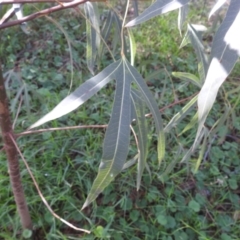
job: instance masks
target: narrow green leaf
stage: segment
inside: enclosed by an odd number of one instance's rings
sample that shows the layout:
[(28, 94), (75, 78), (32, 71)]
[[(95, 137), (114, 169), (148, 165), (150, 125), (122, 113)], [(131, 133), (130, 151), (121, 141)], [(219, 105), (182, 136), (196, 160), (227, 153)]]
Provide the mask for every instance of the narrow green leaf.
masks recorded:
[(208, 65), (208, 59), (206, 54), (205, 53), (204, 44), (203, 46), (202, 39), (202, 32), (205, 31), (206, 31), (206, 27), (205, 27), (201, 25), (194, 25), (188, 24), (188, 30), (180, 47), (181, 47), (190, 41), (196, 53), (198, 60), (198, 68), (199, 76), (201, 84), (202, 86), (202, 84), (205, 79), (207, 71)]
[(131, 83), (132, 79), (125, 65), (125, 62), (121, 62), (121, 64), (114, 73), (114, 77), (116, 81), (116, 90), (113, 108), (111, 117), (105, 136), (103, 147), (103, 154), (101, 162), (99, 168), (98, 174), (96, 178), (85, 202), (83, 208), (89, 205), (104, 189), (122, 170), (127, 157), (129, 145), (130, 137), (131, 111), (131, 98), (130, 100)]
[(155, 2), (149, 7), (141, 14), (139, 16), (128, 23), (127, 23), (125, 27), (130, 27), (135, 26), (144, 22), (158, 15), (166, 13), (176, 9), (180, 8), (189, 2), (189, 0), (158, 0)]
[(30, 128), (34, 128), (39, 126), (47, 122), (58, 118), (67, 114), (71, 112), (77, 108), (90, 98), (106, 85), (109, 82), (113, 79), (113, 75), (116, 70), (117, 70), (121, 63), (121, 61), (117, 61), (117, 62), (111, 64), (98, 74), (85, 82), (78, 88), (64, 99), (50, 112), (31, 126)]
[(188, 12), (188, 5), (184, 5), (183, 7), (179, 8), (178, 21), (178, 27), (181, 37), (182, 35), (182, 27), (186, 19)]
[(99, 57), (99, 62), (101, 58), (103, 53), (104, 46), (107, 46), (104, 43), (104, 42), (107, 43), (111, 30), (113, 23), (113, 15), (111, 10), (109, 10), (108, 13), (107, 17), (104, 22), (101, 32), (101, 34), (103, 39), (104, 40), (100, 42)]
[[(195, 29), (199, 39), (202, 39), (202, 34), (207, 31), (207, 29), (204, 25), (200, 25), (192, 24), (190, 25)], [(190, 40), (189, 33), (190, 35), (189, 31), (187, 31), (180, 45), (180, 48), (182, 48), (191, 42)]]
[(191, 82), (192, 83), (200, 88), (202, 85), (202, 83), (199, 78), (195, 75), (190, 73), (184, 72), (172, 72), (172, 74), (173, 76), (182, 80)]
[(150, 168), (147, 162), (146, 161), (146, 166), (145, 167), (148, 173), (150, 180), (151, 183), (152, 181), (152, 173)]
[(19, 101), (24, 91), (26, 86), (24, 85), (26, 84), (22, 84), (22, 86), (19, 86), (15, 97), (14, 98), (11, 103), (11, 108), (10, 106), (11, 112), (16, 112), (16, 107), (18, 107)]
[(175, 155), (174, 159), (171, 160), (167, 167), (164, 171), (159, 177), (160, 180), (163, 184), (167, 176), (169, 176), (169, 175), (172, 171), (176, 165), (179, 161), (179, 156), (181, 153), (181, 148), (180, 145)]
[(128, 169), (130, 167), (136, 163), (139, 157), (138, 155), (140, 154), (137, 154), (137, 156), (136, 154), (134, 158), (130, 160), (125, 163), (122, 170)]
[(195, 141), (196, 141), (202, 129), (207, 116), (211, 109), (215, 101), (218, 91), (220, 87), (232, 70), (240, 54), (240, 36), (239, 32), (240, 20), (240, 1), (236, 0), (232, 0), (229, 7), (224, 20), (218, 30), (215, 36), (212, 47), (211, 57), (211, 61), (205, 82), (199, 94), (198, 101), (198, 113), (199, 125), (198, 130)]
[(138, 130), (139, 137), (138, 138), (139, 155), (138, 162), (137, 184), (137, 189), (139, 190), (141, 182), (142, 175), (146, 165), (146, 161), (148, 152), (148, 143), (147, 130), (147, 126), (145, 114), (144, 109), (145, 109), (145, 105), (141, 96), (142, 94), (138, 91), (133, 89), (131, 93), (132, 100), (135, 113), (136, 113), (136, 119)]
[[(118, 15), (113, 11), (112, 14), (113, 14), (113, 18), (115, 23), (115, 32), (113, 41), (112, 46), (113, 44), (113, 52), (115, 53), (117, 49), (117, 44), (121, 44), (121, 37), (122, 25), (122, 21), (120, 20)], [(123, 41), (123, 46), (121, 46), (124, 50), (124, 55), (127, 56), (127, 50), (126, 37), (124, 34)]]
[(132, 65), (128, 62), (126, 62), (127, 67), (133, 79), (133, 80), (136, 84), (141, 92), (144, 99), (154, 118), (155, 124), (158, 137), (158, 156), (159, 164), (160, 164), (165, 154), (165, 139), (161, 115), (157, 104), (153, 96), (145, 82), (143, 78), (142, 77)]
[(205, 127), (204, 129), (204, 134), (203, 132), (204, 137), (203, 142), (202, 142), (199, 154), (199, 156), (196, 163), (194, 170), (194, 173), (198, 173), (197, 172), (199, 168), (205, 153), (207, 144), (208, 131)]
[(184, 106), (181, 110), (181, 111), (174, 115), (173, 117), (168, 124), (164, 129), (164, 132), (170, 132), (170, 131), (173, 127), (177, 126), (182, 119), (186, 117), (193, 108), (194, 107), (196, 102), (197, 102), (198, 95), (196, 96), (192, 99), (191, 99), (189, 103)]
[(98, 8), (96, 4), (96, 3), (91, 2), (87, 2), (84, 4), (84, 8), (86, 17), (86, 23), (87, 47), (87, 51), (86, 55), (87, 65), (91, 73), (94, 74), (94, 70), (97, 53), (97, 49), (99, 49), (100, 43), (100, 39), (99, 32), (100, 34), (99, 21), (99, 17)]
[(183, 48), (184, 47), (190, 43), (190, 40), (188, 31), (187, 31), (184, 36), (181, 43), (179, 48)]
[(205, 80), (208, 68), (208, 58), (206, 54), (205, 53), (205, 49), (202, 40), (201, 32), (199, 31), (198, 30), (198, 26), (200, 30), (202, 26), (203, 27), (205, 26), (193, 25), (189, 24), (188, 26), (190, 34), (190, 40), (193, 46), (197, 56), (198, 60), (198, 69), (200, 81), (203, 83), (204, 79)]
[(184, 156), (181, 161), (181, 163), (186, 162), (187, 162), (196, 149), (196, 146), (197, 148), (200, 144), (205, 132), (203, 128), (202, 131), (201, 131), (197, 140), (191, 147)]
[(213, 14), (219, 9), (223, 6), (221, 5), (225, 5), (223, 4), (227, 2), (227, 0), (218, 0), (215, 4), (213, 8), (212, 8), (210, 13), (209, 14), (209, 20)]
[(134, 62), (136, 53), (136, 44), (134, 36), (131, 30), (129, 28), (128, 31), (129, 35), (130, 47), (130, 51), (131, 61), (131, 65), (134, 66)]
[(192, 118), (191, 120), (185, 127), (179, 135), (180, 136), (187, 131), (191, 129), (196, 126), (196, 125), (198, 121), (198, 114), (196, 111), (196, 113)]
[(108, 38), (110, 34), (111, 26), (112, 28), (113, 19), (113, 15), (111, 10), (109, 10), (108, 13), (106, 20), (104, 21), (104, 25), (103, 25), (101, 33), (102, 33), (102, 36), (105, 41), (107, 41)]

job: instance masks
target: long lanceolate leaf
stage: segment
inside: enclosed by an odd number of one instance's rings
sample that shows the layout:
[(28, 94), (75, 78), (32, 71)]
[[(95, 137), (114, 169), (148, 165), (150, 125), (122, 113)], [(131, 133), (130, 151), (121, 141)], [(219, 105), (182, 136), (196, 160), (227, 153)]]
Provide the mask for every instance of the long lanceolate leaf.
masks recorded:
[(99, 15), (97, 6), (95, 3), (87, 2), (84, 4), (84, 8), (86, 17), (86, 26), (87, 32), (86, 30), (87, 36), (87, 53), (86, 55), (87, 65), (91, 73), (94, 74), (94, 70), (95, 62), (97, 54), (97, 50), (100, 46), (100, 38), (99, 33), (100, 35), (99, 20)]
[(85, 82), (78, 88), (72, 93), (60, 102), (52, 111), (47, 114), (42, 118), (31, 126), (30, 128), (33, 128), (41, 125), (47, 122), (58, 118), (67, 114), (71, 112), (77, 108), (85, 102), (100, 90), (109, 82), (113, 79), (113, 75), (116, 70), (120, 66), (121, 62), (117, 61), (117, 62), (113, 63), (107, 67), (101, 72), (95, 76)]
[(222, 4), (223, 6), (225, 2), (226, 4), (227, 0), (218, 0), (216, 4), (214, 6), (209, 14), (209, 18), (220, 8), (222, 7)]
[(135, 39), (133, 34), (131, 30), (132, 29), (128, 29), (129, 38), (130, 46), (130, 51), (131, 61), (131, 65), (135, 66), (134, 65), (134, 62), (137, 48), (136, 45)]
[(204, 51), (204, 46), (201, 39), (201, 35), (198, 31), (197, 27), (199, 26), (197, 25), (193, 25), (189, 24), (188, 26), (188, 30), (187, 34), (190, 41), (193, 46), (197, 56), (198, 60), (198, 66), (199, 76), (202, 83), (205, 80), (208, 66), (208, 60), (206, 55)]
[(128, 71), (124, 62), (121, 62), (121, 65), (115, 70), (114, 77), (116, 81), (116, 90), (112, 114), (106, 133), (103, 148), (103, 154), (101, 162), (99, 167), (99, 171), (97, 177), (94, 182), (89, 194), (83, 206), (83, 209), (96, 198), (111, 181), (113, 181), (117, 174), (121, 172), (127, 157), (129, 145), (130, 135), (131, 113), (131, 102), (130, 95), (131, 89), (130, 87), (132, 79)]
[(138, 146), (139, 150), (138, 159), (138, 164), (137, 183), (137, 189), (141, 188), (140, 187), (142, 175), (146, 165), (147, 153), (148, 153), (147, 148), (148, 145), (147, 128), (146, 118), (144, 113), (145, 105), (141, 96), (142, 94), (134, 89), (133, 88), (131, 94), (133, 110), (131, 111), (135, 111), (136, 119), (138, 130), (138, 136), (139, 134), (138, 141)]
[(240, 0), (232, 0), (229, 7), (224, 20), (217, 32), (214, 39), (212, 49), (211, 56), (211, 60), (205, 82), (199, 94), (198, 101), (198, 111), (199, 125), (197, 134), (195, 142), (196, 141), (202, 129), (207, 116), (213, 105), (220, 87), (230, 73), (234, 66), (240, 54), (240, 36), (239, 32), (240, 20)]
[(172, 74), (173, 76), (182, 80), (191, 82), (192, 83), (198, 87), (201, 88), (202, 84), (199, 78), (193, 74), (185, 72), (172, 72)]
[(117, 48), (117, 44), (121, 43), (121, 44), (123, 44), (123, 46), (121, 46), (124, 50), (124, 55), (127, 56), (127, 50), (126, 37), (124, 34), (123, 39), (123, 43), (120, 42), (121, 37), (120, 37), (122, 33), (121, 34), (122, 30), (122, 22), (119, 17), (116, 13), (115, 11), (112, 11), (113, 18), (115, 25), (115, 31), (112, 45), (113, 51), (114, 52), (115, 52)]
[(133, 66), (131, 66), (129, 62), (126, 62), (127, 67), (131, 75), (133, 80), (136, 84), (141, 92), (144, 99), (154, 118), (155, 123), (158, 137), (158, 156), (159, 164), (160, 164), (165, 154), (165, 140), (161, 115), (157, 104), (143, 78), (142, 77)]
[(193, 99), (192, 98), (188, 104), (187, 104), (175, 115), (174, 116), (170, 121), (166, 127), (165, 126), (164, 132), (170, 132), (170, 131), (173, 127), (177, 126), (182, 119), (186, 117), (193, 108), (194, 107), (196, 102), (197, 102), (197, 97), (199, 96), (195, 96)]
[(111, 32), (113, 21), (113, 15), (111, 10), (109, 10), (108, 13), (107, 17), (104, 22), (103, 26), (101, 30), (101, 33), (103, 41), (100, 42), (99, 55), (99, 59), (103, 58), (102, 57), (104, 47), (106, 47), (105, 43), (108, 41), (109, 36)]
[(178, 21), (178, 27), (180, 34), (181, 36), (182, 34), (182, 27), (184, 23), (184, 22), (186, 19), (188, 11), (188, 5), (184, 5), (183, 7), (179, 8)]
[[(158, 146), (159, 162), (161, 161), (164, 155), (165, 147), (165, 142), (161, 117), (157, 104), (143, 79), (134, 67), (124, 58), (117, 66), (114, 72), (111, 76), (116, 80), (116, 91), (112, 114), (112, 116), (106, 132), (103, 149), (103, 156), (99, 167), (99, 171), (88, 196), (82, 208), (84, 208), (97, 198), (97, 197), (111, 181), (113, 181), (117, 174), (121, 172), (125, 163), (127, 157), (130, 135), (130, 126), (133, 115), (131, 109), (132, 105), (135, 108), (130, 96), (131, 92), (131, 82), (135, 82), (139, 89), (143, 98), (144, 99), (137, 99), (141, 102), (144, 101), (152, 113), (155, 121), (159, 142)], [(140, 137), (142, 137), (141, 141), (145, 141), (145, 142), (141, 142), (140, 152), (142, 149), (141, 168), (138, 172), (138, 183), (140, 186), (140, 180), (145, 164), (147, 151), (146, 146), (146, 132), (144, 134), (144, 124), (139, 117), (143, 115), (143, 108), (141, 112), (135, 111), (135, 115), (138, 121), (141, 121), (141, 133)]]
[(138, 0), (133, 0), (132, 2), (134, 13), (134, 17), (137, 17), (139, 15), (138, 10)]
[(136, 18), (128, 23), (126, 26), (126, 27), (130, 27), (135, 26), (141, 23), (145, 22), (150, 19), (158, 15), (163, 14), (168, 12), (182, 7), (190, 1), (188, 0), (158, 0), (155, 2), (149, 7), (141, 14)]

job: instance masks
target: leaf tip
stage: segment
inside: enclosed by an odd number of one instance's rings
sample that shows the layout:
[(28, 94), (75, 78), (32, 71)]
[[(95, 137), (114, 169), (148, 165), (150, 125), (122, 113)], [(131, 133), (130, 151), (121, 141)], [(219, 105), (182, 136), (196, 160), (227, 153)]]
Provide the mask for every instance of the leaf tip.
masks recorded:
[(125, 25), (126, 28), (131, 27), (135, 25), (135, 20), (133, 20), (129, 22)]
[(87, 199), (81, 209), (81, 211), (85, 209), (89, 204), (88, 200)]
[(162, 156), (163, 157), (158, 157), (158, 170), (159, 170), (162, 164), (162, 162), (164, 157)]
[(33, 128), (37, 127), (37, 124), (35, 123), (31, 125), (28, 129), (29, 130), (33, 129)]

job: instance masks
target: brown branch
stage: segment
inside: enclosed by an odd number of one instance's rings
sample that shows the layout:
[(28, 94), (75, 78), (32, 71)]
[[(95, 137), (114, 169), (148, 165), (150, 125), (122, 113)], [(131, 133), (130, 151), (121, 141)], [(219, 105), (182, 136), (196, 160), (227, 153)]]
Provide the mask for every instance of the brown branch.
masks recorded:
[(160, 109), (161, 112), (168, 108), (172, 107), (179, 104), (184, 102), (196, 96), (199, 92), (198, 92), (196, 93), (195, 93), (192, 95), (186, 98), (176, 101), (175, 101), (172, 103)]
[[(85, 3), (90, 0), (74, 0), (72, 1), (67, 3), (63, 3), (60, 5), (56, 6), (46, 9), (40, 11), (27, 16), (22, 18), (23, 19), (15, 20), (10, 22), (4, 23), (0, 25), (0, 29), (4, 29), (12, 26), (21, 24), (42, 16), (47, 15), (51, 13), (69, 8), (72, 8)], [(98, 0), (101, 1), (106, 1), (104, 0)]]
[[(75, 1), (73, 0), (58, 0), (60, 1), (56, 0), (0, 0), (0, 4), (3, 5), (9, 4), (22, 3), (22, 4), (27, 3), (66, 3)], [(88, 0), (86, 1), (93, 2), (104, 2), (107, 0)]]
[[(1, 5), (11, 4), (20, 3), (24, 4), (25, 3), (45, 3), (43, 2), (50, 3), (59, 3), (55, 0), (2, 0), (1, 2), (0, 0)], [(63, 3), (68, 2), (72, 2), (75, 0), (62, 0), (60, 1), (59, 2), (60, 2)]]
[(14, 135), (17, 137), (38, 133), (48, 132), (50, 131), (67, 130), (77, 129), (90, 128), (105, 128), (109, 125), (84, 125), (80, 126), (75, 126), (65, 127), (51, 128), (45, 129), (33, 130), (27, 131), (17, 134)]
[(18, 154), (16, 147), (11, 137), (13, 134), (10, 111), (8, 106), (9, 104), (7, 96), (2, 72), (1, 67), (1, 61), (0, 64), (0, 126), (2, 134), (2, 138), (4, 146), (3, 146), (5, 151), (8, 164), (9, 174), (10, 180), (15, 201), (17, 208), (21, 221), (23, 229), (27, 229), (32, 230), (32, 223), (27, 204), (24, 194), (21, 178), (19, 165)]
[[(198, 94), (199, 92), (196, 93), (186, 98), (176, 101), (175, 101), (172, 103), (160, 109), (159, 111), (162, 112), (167, 109), (179, 104), (184, 102), (192, 98)], [(152, 116), (152, 113), (148, 113), (150, 114), (146, 114), (145, 117), (149, 117)]]

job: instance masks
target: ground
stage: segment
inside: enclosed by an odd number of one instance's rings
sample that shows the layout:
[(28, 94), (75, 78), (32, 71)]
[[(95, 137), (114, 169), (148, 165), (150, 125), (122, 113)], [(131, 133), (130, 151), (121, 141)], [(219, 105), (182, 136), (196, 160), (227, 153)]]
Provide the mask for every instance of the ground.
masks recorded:
[[(239, 63), (225, 84), (205, 125), (210, 129), (218, 119), (230, 109), (230, 113), (211, 137), (207, 144), (199, 171), (193, 175), (193, 170), (200, 151), (195, 152), (187, 162), (179, 163), (193, 142), (197, 128), (181, 133), (194, 114), (195, 110), (167, 135), (167, 153), (162, 165), (158, 167), (156, 148), (156, 136), (149, 116), (149, 151), (148, 162), (149, 170), (144, 172), (140, 190), (136, 191), (136, 165), (129, 168), (121, 173), (87, 209), (80, 211), (96, 175), (102, 151), (102, 144), (105, 131), (104, 127), (47, 132), (19, 137), (18, 144), (32, 171), (43, 194), (55, 212), (74, 225), (91, 230), (91, 234), (83, 234), (71, 229), (52, 216), (44, 205), (35, 188), (24, 164), (20, 161), (24, 188), (36, 232), (40, 239), (136, 239), (190, 240), (194, 239), (209, 240), (219, 239), (223, 240), (240, 239), (240, 190), (239, 186), (240, 174), (239, 148), (240, 138), (239, 95)], [(17, 133), (22, 132), (52, 108), (71, 91), (91, 76), (86, 66), (85, 55), (85, 22), (82, 16), (73, 10), (66, 10), (63, 16), (59, 13), (51, 15), (63, 28), (58, 27), (48, 18), (39, 18), (30, 23), (31, 34), (27, 37), (18, 26), (2, 30), (0, 37), (0, 53), (4, 69), (15, 129)], [(136, 67), (145, 78), (159, 105), (166, 126), (170, 119), (188, 102), (188, 98), (198, 92), (199, 88), (171, 76), (172, 71), (179, 71), (197, 74), (197, 60), (191, 45), (179, 50), (181, 38), (177, 28), (177, 12), (152, 19), (133, 31), (137, 45)], [(103, 125), (108, 123), (114, 94), (114, 82), (102, 90), (75, 112), (46, 124), (43, 128), (82, 125)], [(21, 239), (21, 228), (10, 187), (5, 154), (0, 151), (0, 239)], [(211, 26), (206, 17), (208, 10), (198, 5), (196, 10), (190, 10), (189, 19)], [(137, 153), (134, 138), (132, 138), (128, 161)], [(102, 57), (99, 70), (111, 62), (109, 53)], [(204, 37), (206, 48), (210, 43), (212, 34), (208, 32)], [(71, 67), (73, 67), (73, 83), (71, 88)], [(195, 12), (200, 10), (201, 16)], [(71, 49), (67, 41), (71, 41)], [(26, 11), (32, 11), (29, 6)]]

